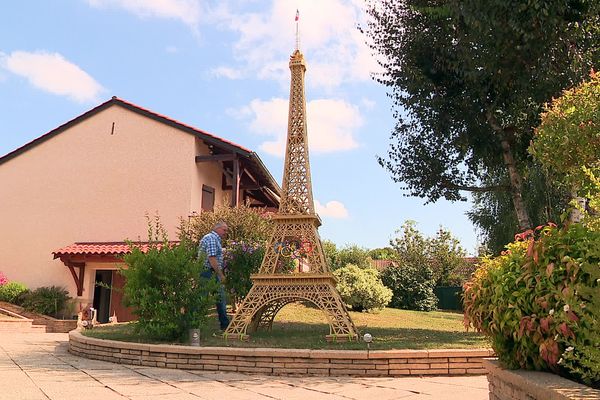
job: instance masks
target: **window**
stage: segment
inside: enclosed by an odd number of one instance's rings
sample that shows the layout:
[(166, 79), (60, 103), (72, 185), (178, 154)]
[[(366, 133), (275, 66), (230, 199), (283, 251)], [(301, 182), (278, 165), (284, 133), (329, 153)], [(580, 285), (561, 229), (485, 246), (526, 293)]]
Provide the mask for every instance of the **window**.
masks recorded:
[(215, 189), (212, 187), (206, 185), (202, 185), (202, 191), (201, 210), (204, 211), (213, 211), (214, 207), (215, 197)]

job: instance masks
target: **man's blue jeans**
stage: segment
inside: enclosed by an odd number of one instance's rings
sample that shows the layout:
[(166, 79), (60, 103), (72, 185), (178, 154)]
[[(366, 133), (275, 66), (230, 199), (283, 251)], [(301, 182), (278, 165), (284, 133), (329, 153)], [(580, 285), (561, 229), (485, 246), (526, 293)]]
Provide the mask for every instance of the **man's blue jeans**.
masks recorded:
[[(226, 308), (226, 298), (225, 294), (224, 285), (220, 284), (218, 294), (216, 301), (216, 306), (220, 327), (221, 330), (225, 330), (229, 324), (229, 319), (227, 315)], [(213, 275), (213, 271), (207, 270), (200, 274), (204, 278), (210, 279)], [(220, 282), (218, 276), (215, 278)]]

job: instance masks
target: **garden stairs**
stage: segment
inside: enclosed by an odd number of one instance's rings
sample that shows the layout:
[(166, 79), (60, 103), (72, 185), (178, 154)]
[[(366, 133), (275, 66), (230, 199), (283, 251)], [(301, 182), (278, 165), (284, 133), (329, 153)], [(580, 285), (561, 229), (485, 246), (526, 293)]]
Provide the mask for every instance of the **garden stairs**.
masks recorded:
[(51, 318), (51, 317), (28, 311), (14, 304), (0, 301), (0, 314), (7, 315), (14, 318), (6, 319), (0, 317), (0, 332), (29, 332), (33, 333), (60, 332), (65, 333), (77, 328), (77, 320), (62, 320)]
[(27, 318), (17, 313), (11, 311), (3, 307), (0, 307), (0, 333), (8, 332), (15, 333), (17, 332), (22, 333), (46, 333), (46, 325), (34, 324), (34, 319)]

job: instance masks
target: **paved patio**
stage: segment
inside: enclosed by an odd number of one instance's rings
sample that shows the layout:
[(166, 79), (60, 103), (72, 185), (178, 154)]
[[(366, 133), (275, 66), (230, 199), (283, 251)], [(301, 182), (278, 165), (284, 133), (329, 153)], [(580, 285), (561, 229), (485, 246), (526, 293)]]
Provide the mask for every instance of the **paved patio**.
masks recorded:
[(249, 399), (284, 399), (288, 400), (353, 399), (385, 400), (392, 399), (421, 400), (463, 400), (487, 400), (489, 395), (486, 376), (373, 378), (307, 377), (279, 377), (234, 373), (221, 373), (190, 371), (120, 365), (76, 357), (67, 352), (68, 334), (12, 333), (0, 333), (0, 399), (28, 400), (47, 399), (67, 400), (100, 399), (104, 400), (121, 399), (179, 400), (196, 399), (234, 400)]

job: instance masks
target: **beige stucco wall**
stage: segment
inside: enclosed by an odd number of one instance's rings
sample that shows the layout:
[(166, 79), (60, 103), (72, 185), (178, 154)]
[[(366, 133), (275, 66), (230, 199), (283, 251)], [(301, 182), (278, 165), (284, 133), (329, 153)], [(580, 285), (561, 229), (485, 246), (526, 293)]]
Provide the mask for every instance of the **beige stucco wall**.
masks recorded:
[[(76, 293), (72, 276), (60, 260), (52, 260), (51, 252), (74, 242), (96, 241), (121, 241), (125, 238), (147, 240), (147, 225), (145, 214), (158, 214), (174, 240), (179, 217), (187, 217), (191, 211), (200, 211), (200, 198), (197, 193), (204, 182), (215, 187), (220, 194), (220, 171), (218, 165), (197, 167), (193, 156), (206, 153), (206, 146), (197, 154), (197, 148), (201, 148), (194, 136), (118, 106), (114, 105), (0, 165), (0, 269), (9, 279), (23, 282), (31, 288), (52, 285), (66, 286), (74, 297)], [(90, 281), (86, 281), (85, 290), (90, 291)], [(89, 298), (92, 293), (84, 293), (82, 298)], [(110, 130), (115, 122), (114, 135)]]

